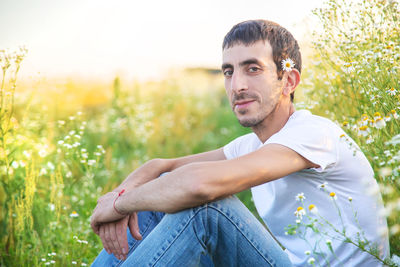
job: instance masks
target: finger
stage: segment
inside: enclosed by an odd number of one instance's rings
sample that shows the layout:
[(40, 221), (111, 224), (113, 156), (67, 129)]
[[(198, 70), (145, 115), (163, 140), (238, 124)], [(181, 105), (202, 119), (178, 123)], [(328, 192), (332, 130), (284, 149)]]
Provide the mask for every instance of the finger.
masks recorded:
[(90, 223), (91, 225), (91, 227), (95, 234), (99, 235), (99, 225), (97, 225), (96, 220), (95, 222), (94, 218), (93, 216)]
[(106, 223), (108, 224), (104, 224), (105, 232), (105, 241), (107, 244), (108, 249), (109, 247), (109, 252), (113, 254), (114, 254), (115, 257), (117, 257), (116, 250), (114, 246), (113, 241), (111, 239), (110, 228), (109, 230), (110, 223)]
[(136, 212), (135, 212), (131, 214), (129, 218), (129, 227), (132, 237), (133, 237), (137, 240), (141, 240), (142, 239), (142, 235), (140, 234), (140, 230), (138, 224), (138, 217)]
[(127, 239), (127, 231), (128, 217), (126, 217), (116, 223), (116, 229), (117, 239), (120, 246), (123, 258), (125, 259), (126, 256), (129, 250), (129, 247)]
[(118, 222), (114, 222), (116, 223), (110, 223), (110, 231), (111, 239), (114, 245), (115, 250), (114, 255), (117, 255), (117, 258), (121, 260), (122, 258), (122, 248), (119, 243), (117, 229)]
[(108, 245), (106, 241), (105, 240), (105, 229), (104, 225), (102, 226), (100, 226), (99, 233), (99, 235), (101, 239), (103, 246), (107, 253), (109, 254), (111, 253)]
[(119, 244), (116, 229), (116, 224), (118, 223), (109, 223), (108, 226), (110, 237), (112, 244), (114, 248), (113, 254), (119, 259), (121, 260), (122, 258), (122, 249)]

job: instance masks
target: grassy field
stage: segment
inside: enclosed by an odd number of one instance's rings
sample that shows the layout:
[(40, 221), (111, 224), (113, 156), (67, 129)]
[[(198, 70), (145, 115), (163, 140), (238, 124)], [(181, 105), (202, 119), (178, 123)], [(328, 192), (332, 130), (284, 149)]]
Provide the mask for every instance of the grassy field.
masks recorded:
[[(24, 49), (14, 53), (0, 52), (2, 70), (0, 102), (0, 262), (0, 266), (89, 265), (102, 247), (100, 239), (91, 232), (89, 218), (99, 196), (115, 187), (133, 170), (149, 159), (156, 157), (175, 157), (214, 149), (249, 131), (238, 124), (231, 111), (224, 92), (222, 75), (202, 70), (186, 70), (160, 81), (143, 83), (122, 81), (117, 77), (110, 84), (72, 79), (42, 82), (25, 81), (18, 82), (18, 70), (23, 67)], [(382, 1), (361, 2), (352, 6), (341, 1), (328, 1), (326, 8), (315, 11), (325, 30), (313, 36), (313, 54), (305, 60), (303, 79), (295, 99), (297, 109), (305, 108), (335, 121), (355, 140), (371, 162), (384, 199), (389, 227), (391, 251), (400, 254), (400, 92), (400, 40), (399, 14), (396, 2)], [(238, 195), (252, 211), (255, 211), (248, 191)], [(355, 243), (369, 251), (368, 242)]]

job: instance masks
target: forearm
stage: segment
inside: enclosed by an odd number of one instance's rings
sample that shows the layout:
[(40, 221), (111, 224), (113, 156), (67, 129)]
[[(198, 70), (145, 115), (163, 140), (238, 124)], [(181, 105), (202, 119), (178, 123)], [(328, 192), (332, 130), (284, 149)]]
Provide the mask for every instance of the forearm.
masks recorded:
[(172, 167), (174, 164), (174, 159), (152, 159), (144, 164), (140, 167), (134, 171), (116, 188), (112, 191), (118, 192), (124, 189), (127, 191), (139, 186), (159, 177), (162, 173), (171, 171)]
[(215, 150), (206, 152), (182, 157), (173, 159), (154, 159), (147, 162), (128, 176), (121, 185), (114, 189), (113, 191), (118, 192), (124, 189), (128, 191), (141, 185), (153, 180), (158, 177), (163, 173), (172, 171), (185, 165), (196, 162), (217, 161), (226, 159), (222, 148)]
[(201, 187), (203, 183), (201, 182), (202, 176), (201, 171), (196, 167), (200, 164), (189, 164), (177, 169), (174, 171), (163, 176), (158, 179), (154, 180), (135, 188), (119, 197), (116, 202), (116, 209), (124, 213), (128, 213), (147, 210), (160, 211), (171, 213), (187, 208), (197, 206), (206, 203), (210, 201), (209, 197), (204, 191)]

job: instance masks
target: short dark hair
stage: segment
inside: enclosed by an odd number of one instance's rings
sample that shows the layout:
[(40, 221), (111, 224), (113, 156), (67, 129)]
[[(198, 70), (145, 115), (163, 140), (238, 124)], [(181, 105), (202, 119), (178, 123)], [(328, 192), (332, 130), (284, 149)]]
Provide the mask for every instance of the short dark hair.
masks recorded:
[[(295, 64), (294, 68), (296, 68), (301, 74), (301, 67), (302, 63), (300, 50), (297, 42), (291, 33), (283, 27), (274, 22), (266, 20), (249, 20), (236, 24), (226, 35), (223, 42), (222, 48), (226, 49), (238, 44), (251, 45), (260, 40), (267, 41), (270, 43), (273, 53), (273, 60), (277, 68), (278, 79), (282, 79), (283, 72), (281, 61), (288, 58), (292, 59)], [(294, 92), (291, 95), (291, 100), (293, 103), (294, 96)]]

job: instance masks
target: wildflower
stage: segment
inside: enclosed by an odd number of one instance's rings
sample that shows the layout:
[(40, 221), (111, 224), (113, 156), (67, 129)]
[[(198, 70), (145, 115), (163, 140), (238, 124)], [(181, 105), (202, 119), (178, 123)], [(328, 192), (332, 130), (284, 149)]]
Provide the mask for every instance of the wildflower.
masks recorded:
[(324, 183), (319, 185), (318, 187), (321, 189), (325, 189), (327, 187), (328, 183), (329, 182), (324, 182)]
[(317, 207), (313, 204), (310, 204), (308, 208), (310, 212), (314, 214), (318, 213), (318, 211)]
[(392, 87), (392, 88), (386, 91), (390, 96), (392, 96), (396, 95), (397, 91), (397, 90)]
[(54, 170), (55, 168), (54, 164), (52, 162), (48, 162), (47, 165), (50, 170)]
[(359, 135), (363, 136), (367, 136), (369, 132), (369, 130), (368, 126), (364, 125), (364, 126), (359, 127)]
[(327, 245), (332, 245), (332, 241), (329, 239), (327, 239), (326, 242)]
[(305, 198), (304, 193), (299, 193), (298, 195), (297, 193), (296, 200), (298, 201), (302, 201), (306, 199), (306, 196)]
[(85, 263), (81, 263), (81, 266), (87, 266), (87, 264)]
[(308, 250), (304, 252), (306, 256), (307, 255), (310, 255), (311, 253), (312, 252)]
[(345, 138), (345, 134), (341, 134), (340, 137), (341, 140)]
[(55, 264), (55, 261), (53, 260), (50, 261), (51, 264)]
[(380, 117), (381, 118), (377, 118), (376, 120), (376, 123), (375, 124), (376, 128), (381, 129), (385, 127), (386, 125), (385, 121)]
[(42, 156), (42, 158), (46, 156), (47, 154), (46, 150), (45, 149), (41, 149), (38, 153), (41, 158)]
[(55, 205), (51, 203), (48, 204), (50, 211), (54, 211), (55, 209)]
[(375, 112), (374, 115), (374, 119), (376, 119), (381, 118), (381, 114), (379, 112)]
[(94, 165), (95, 163), (96, 165), (96, 160), (95, 160), (91, 159), (93, 160), (88, 160), (88, 163), (86, 163), (90, 166)]
[(315, 261), (315, 258), (311, 257), (310, 257), (307, 262), (309, 263), (307, 264), (314, 265)]
[(294, 213), (297, 218), (300, 218), (301, 221), (302, 217), (302, 216), (306, 214), (304, 209), (302, 208), (304, 207), (299, 206), (295, 212)]
[(384, 117), (384, 121), (387, 122), (391, 120), (391, 117), (388, 115)]
[(25, 150), (24, 152), (23, 150), (23, 154), (26, 158), (30, 158), (31, 157), (31, 153)]
[(336, 200), (337, 198), (336, 194), (334, 193), (336, 192), (332, 192), (328, 195), (333, 199)]
[(364, 121), (368, 120), (368, 115), (364, 113), (363, 115), (362, 113), (361, 120)]
[(47, 174), (47, 170), (45, 168), (41, 168), (40, 172), (39, 173), (40, 176), (42, 176)]
[(348, 121), (344, 121), (342, 124), (343, 127), (347, 128), (349, 125)]
[(290, 72), (295, 65), (295, 63), (290, 58), (286, 58), (288, 59), (285, 59), (281, 61), (282, 67), (283, 70), (289, 72)]
[(13, 161), (11, 165), (13, 167), (11, 168), (17, 169), (19, 166), (18, 162), (14, 161)]
[(75, 211), (73, 211), (70, 215), (71, 218), (77, 217), (80, 215)]
[(44, 258), (42, 258), (41, 261), (45, 262), (47, 260)]
[(58, 124), (61, 126), (65, 125), (65, 121), (60, 120), (59, 119)]
[(301, 222), (301, 220), (297, 219), (296, 218), (296, 222), (295, 220), (296, 224), (300, 224)]
[(392, 115), (394, 119), (398, 119), (399, 117), (399, 116), (396, 112), (395, 110), (391, 110), (390, 112)]
[(76, 265), (78, 263), (75, 261), (70, 262), (74, 265)]
[(352, 197), (350, 195), (348, 198), (349, 203), (350, 202), (352, 202)]

